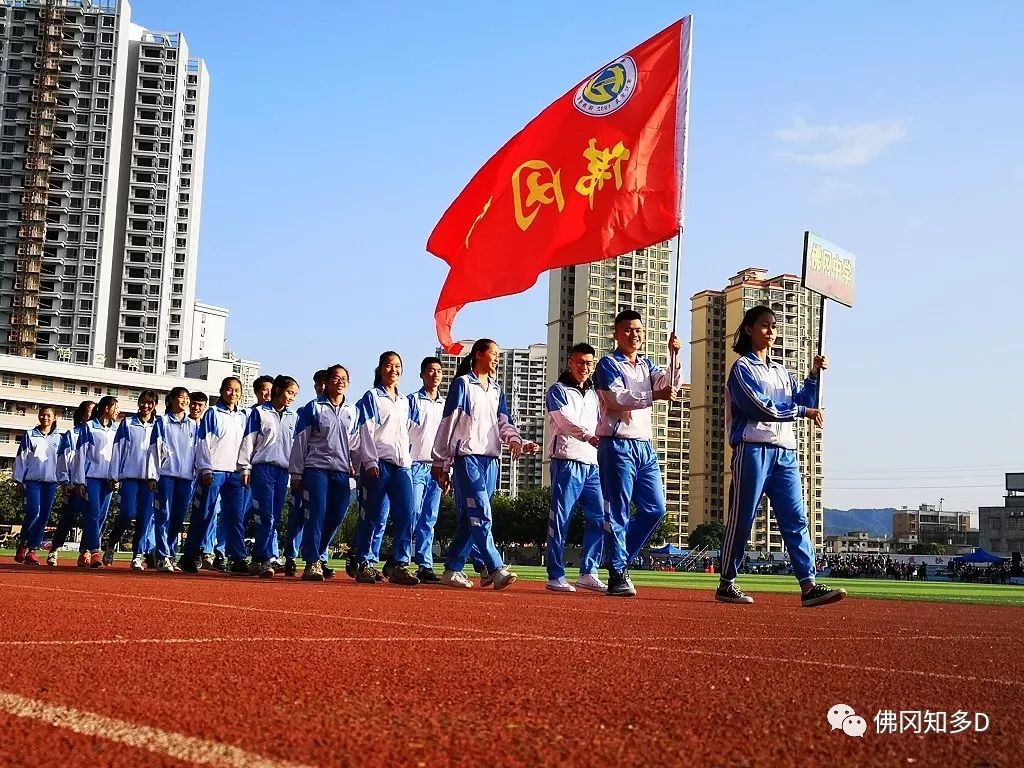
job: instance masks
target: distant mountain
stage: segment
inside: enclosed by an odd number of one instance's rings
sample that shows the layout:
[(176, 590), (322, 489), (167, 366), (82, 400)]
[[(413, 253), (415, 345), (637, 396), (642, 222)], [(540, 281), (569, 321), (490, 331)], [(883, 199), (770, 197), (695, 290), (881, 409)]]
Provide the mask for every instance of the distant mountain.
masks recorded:
[(842, 510), (825, 508), (824, 513), (824, 532), (825, 536), (838, 535), (844, 535), (851, 531), (866, 531), (873, 536), (892, 536), (892, 508), (876, 509), (858, 509)]

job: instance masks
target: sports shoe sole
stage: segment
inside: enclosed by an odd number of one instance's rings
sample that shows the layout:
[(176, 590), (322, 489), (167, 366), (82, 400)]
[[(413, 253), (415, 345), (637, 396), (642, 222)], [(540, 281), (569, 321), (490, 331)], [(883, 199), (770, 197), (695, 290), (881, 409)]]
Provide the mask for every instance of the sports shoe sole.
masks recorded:
[(635, 589), (622, 588), (614, 590), (610, 589), (605, 593), (609, 596), (616, 597), (635, 597), (637, 593)]
[(753, 604), (753, 599), (743, 599), (717, 595), (716, 593), (715, 598), (716, 601), (729, 604)]
[(546, 584), (545, 587), (547, 591), (558, 593), (575, 593), (576, 589), (571, 585), (562, 585), (558, 586), (554, 585)]
[(574, 585), (577, 590), (582, 590), (589, 591), (600, 594), (607, 594), (607, 587), (601, 587), (591, 586), (577, 582)]
[(510, 573), (505, 579), (501, 580), (497, 579), (498, 578), (493, 579), (493, 587), (496, 591), (504, 589), (517, 581), (519, 577), (514, 573)]
[(801, 601), (802, 607), (813, 607), (838, 602), (844, 599), (847, 595), (846, 591), (837, 590), (819, 598), (807, 601)]

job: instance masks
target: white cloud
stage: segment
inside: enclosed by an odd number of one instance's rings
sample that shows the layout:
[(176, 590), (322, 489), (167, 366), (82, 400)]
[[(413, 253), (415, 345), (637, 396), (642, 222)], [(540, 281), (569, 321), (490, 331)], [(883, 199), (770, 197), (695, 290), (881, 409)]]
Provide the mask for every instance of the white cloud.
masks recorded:
[(907, 134), (906, 125), (901, 121), (881, 122), (861, 122), (844, 125), (810, 125), (803, 117), (796, 117), (789, 127), (775, 130), (775, 138), (793, 149), (782, 153), (786, 159), (822, 168), (845, 168), (865, 165), (875, 159), (891, 146), (904, 140)]

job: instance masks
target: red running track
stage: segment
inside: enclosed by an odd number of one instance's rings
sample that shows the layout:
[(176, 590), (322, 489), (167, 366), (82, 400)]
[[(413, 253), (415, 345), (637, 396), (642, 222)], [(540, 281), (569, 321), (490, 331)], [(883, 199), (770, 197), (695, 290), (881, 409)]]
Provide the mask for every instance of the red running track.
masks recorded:
[[(270, 582), (217, 575), (132, 574), (123, 566), (95, 572), (64, 566), (51, 570), (4, 566), (0, 568), (0, 764), (15, 766), (61, 765), (100, 766), (212, 765), (281, 768), (300, 766), (642, 766), (1019, 766), (1024, 748), (1024, 613), (1014, 608), (850, 599), (821, 609), (801, 609), (793, 596), (758, 594), (755, 606), (722, 606), (702, 591), (646, 588), (632, 601), (589, 594), (553, 595), (539, 583), (519, 583), (505, 591), (357, 585), (343, 577), (320, 585), (281, 579)], [(872, 719), (878, 710), (986, 713), (988, 731), (953, 734), (877, 733)], [(831, 730), (825, 713), (842, 702), (869, 721), (862, 739)]]

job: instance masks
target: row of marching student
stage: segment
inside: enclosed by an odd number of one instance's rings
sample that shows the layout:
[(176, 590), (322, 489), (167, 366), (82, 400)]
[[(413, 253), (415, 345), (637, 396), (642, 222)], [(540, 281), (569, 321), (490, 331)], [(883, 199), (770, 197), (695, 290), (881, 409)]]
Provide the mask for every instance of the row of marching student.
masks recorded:
[[(501, 350), (493, 340), (480, 338), (461, 362), (445, 398), (441, 398), (442, 361), (429, 356), (420, 363), (421, 388), (402, 396), (403, 362), (397, 351), (381, 353), (372, 386), (355, 404), (348, 401), (349, 370), (337, 363), (314, 375), (315, 398), (293, 411), (300, 385), (288, 375), (256, 380), (257, 404), (241, 408), (241, 383), (234, 377), (225, 378), (213, 407), (179, 387), (168, 394), (165, 413), (156, 417), (157, 396), (148, 390), (139, 396), (138, 412), (117, 422), (117, 401), (110, 397), (80, 405), (72, 431), (59, 435), (52, 408), (40, 409), (39, 426), (23, 437), (15, 467), (15, 480), (25, 487), (25, 518), (16, 560), (35, 565), (58, 483), (74, 489), (60, 515), (47, 564), (56, 566), (56, 553), (76, 519), (82, 524), (79, 566), (101, 567), (113, 563), (114, 548), (134, 521), (131, 569), (145, 570), (148, 555), (159, 571), (199, 572), (222, 554), (228, 573), (267, 577), (298, 575), (296, 559), (304, 560), (303, 581), (332, 579), (327, 553), (356, 492), (359, 512), (345, 572), (359, 583), (439, 584), (462, 589), (474, 586), (465, 569), (471, 561), (482, 585), (502, 589), (517, 581), (493, 542), (491, 505), (504, 446), (514, 459), (541, 450), (519, 434), (496, 376)], [(663, 370), (642, 353), (646, 333), (639, 313), (626, 309), (614, 319), (615, 350), (599, 359), (589, 344), (573, 345), (564, 372), (547, 392), (551, 501), (546, 552), (547, 590), (571, 594), (579, 589), (626, 597), (637, 594), (627, 570), (666, 514), (664, 490), (652, 439), (652, 407), (656, 400), (677, 400), (682, 379), (675, 333), (669, 338), (669, 370)], [(794, 563), (805, 607), (841, 600), (846, 593), (815, 582), (812, 550), (800, 486), (792, 422), (803, 417), (822, 427), (823, 414), (817, 407), (817, 377), (828, 361), (819, 356), (803, 384), (767, 355), (776, 334), (775, 316), (768, 307), (754, 307), (736, 331), (733, 349), (741, 356), (731, 369), (726, 394), (733, 468), (721, 579), (714, 598), (724, 603), (749, 604), (753, 600), (736, 587), (733, 559), (744, 551), (761, 495), (768, 494)], [(440, 577), (434, 570), (433, 545), (441, 494), (453, 491), (457, 524)], [(577, 504), (583, 507), (584, 533), (578, 579), (566, 579), (564, 552), (570, 517)], [(104, 551), (99, 548), (101, 533), (115, 489), (121, 502)], [(279, 548), (278, 526), (288, 495), (291, 500), (283, 551)], [(381, 571), (376, 570), (386, 529), (394, 546)], [(244, 540), (248, 525), (256, 527), (250, 561)], [(607, 584), (597, 573), (603, 563), (609, 572)]]

